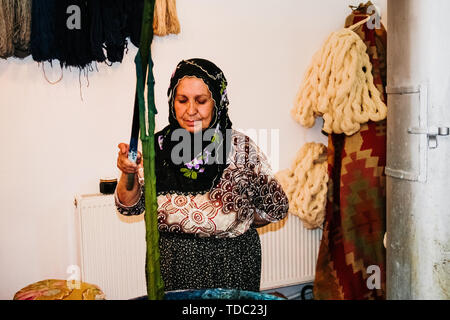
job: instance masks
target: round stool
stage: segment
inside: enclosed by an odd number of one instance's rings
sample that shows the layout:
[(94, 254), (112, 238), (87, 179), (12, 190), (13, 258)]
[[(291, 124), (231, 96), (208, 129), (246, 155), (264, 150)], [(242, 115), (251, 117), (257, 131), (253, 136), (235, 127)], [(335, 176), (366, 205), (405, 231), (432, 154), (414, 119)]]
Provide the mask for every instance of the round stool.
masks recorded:
[(48, 279), (31, 284), (20, 290), (14, 295), (14, 300), (105, 300), (105, 295), (98, 286), (80, 281), (78, 287), (73, 283), (70, 282), (68, 287), (68, 280)]

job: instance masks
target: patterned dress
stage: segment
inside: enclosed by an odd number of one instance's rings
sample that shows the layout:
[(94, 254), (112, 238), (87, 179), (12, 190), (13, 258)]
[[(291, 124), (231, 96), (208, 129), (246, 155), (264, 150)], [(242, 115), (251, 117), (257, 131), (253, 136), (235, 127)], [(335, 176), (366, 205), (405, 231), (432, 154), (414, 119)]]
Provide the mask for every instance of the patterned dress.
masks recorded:
[[(173, 193), (159, 194), (157, 198), (158, 204), (158, 226), (160, 233), (161, 270), (166, 290), (223, 288), (259, 291), (261, 268), (261, 248), (259, 236), (253, 224), (255, 215), (260, 221), (277, 222), (286, 216), (289, 207), (288, 200), (281, 186), (275, 178), (265, 155), (249, 137), (233, 129), (231, 139), (231, 149), (227, 161), (227, 166), (216, 186), (204, 194), (188, 195)], [(143, 187), (141, 188), (141, 197), (135, 205), (123, 206), (115, 194), (117, 210), (124, 215), (140, 215), (145, 211)]]

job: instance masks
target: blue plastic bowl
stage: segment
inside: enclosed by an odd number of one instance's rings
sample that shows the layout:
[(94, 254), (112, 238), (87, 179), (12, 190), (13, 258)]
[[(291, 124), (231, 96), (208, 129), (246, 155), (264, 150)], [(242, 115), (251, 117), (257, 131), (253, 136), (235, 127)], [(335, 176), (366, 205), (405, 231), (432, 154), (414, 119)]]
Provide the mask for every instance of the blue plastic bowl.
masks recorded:
[[(257, 292), (233, 289), (214, 288), (216, 289), (189, 290), (169, 291), (165, 293), (164, 300), (230, 300), (287, 300), (282, 298), (269, 294)], [(134, 300), (146, 300), (148, 296), (144, 296), (133, 299)]]

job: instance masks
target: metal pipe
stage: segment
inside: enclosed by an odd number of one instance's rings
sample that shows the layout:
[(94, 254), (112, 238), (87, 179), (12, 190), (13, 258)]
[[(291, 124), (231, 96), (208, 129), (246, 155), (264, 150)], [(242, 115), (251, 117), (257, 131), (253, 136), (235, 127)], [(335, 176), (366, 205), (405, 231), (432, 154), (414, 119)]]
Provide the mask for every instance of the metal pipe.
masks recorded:
[(447, 15), (450, 11), (450, 0), (396, 0), (388, 2), (387, 90), (388, 94), (387, 147), (387, 162), (386, 166), (387, 186), (387, 299), (450, 299), (450, 143), (450, 138), (447, 133), (450, 126), (450, 44), (448, 40), (450, 32)]

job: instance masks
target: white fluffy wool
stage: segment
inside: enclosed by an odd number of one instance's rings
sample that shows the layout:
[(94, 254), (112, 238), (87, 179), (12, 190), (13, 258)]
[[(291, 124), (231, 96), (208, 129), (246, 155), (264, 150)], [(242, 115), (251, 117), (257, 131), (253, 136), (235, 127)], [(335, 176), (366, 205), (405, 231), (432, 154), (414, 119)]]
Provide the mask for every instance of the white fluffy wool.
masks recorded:
[(380, 93), (373, 83), (372, 68), (369, 57), (366, 52), (367, 47), (358, 35), (349, 28), (345, 28), (330, 35), (320, 50), (315, 54), (297, 94), (291, 114), (294, 119), (302, 125), (309, 128), (315, 124), (315, 117), (322, 116), (324, 120), (323, 130), (329, 134), (333, 133), (351, 135), (360, 130), (360, 125), (370, 121), (379, 121), (385, 119), (387, 112), (386, 106), (381, 99)]
[(299, 217), (302, 221), (304, 226), (309, 229), (317, 228), (322, 226), (325, 216), (325, 212), (328, 177), (327, 150), (326, 146), (320, 143), (311, 142), (306, 144), (297, 152), (296, 157), (290, 169), (286, 169), (278, 172), (275, 176), (282, 186), (289, 200), (289, 212)]

